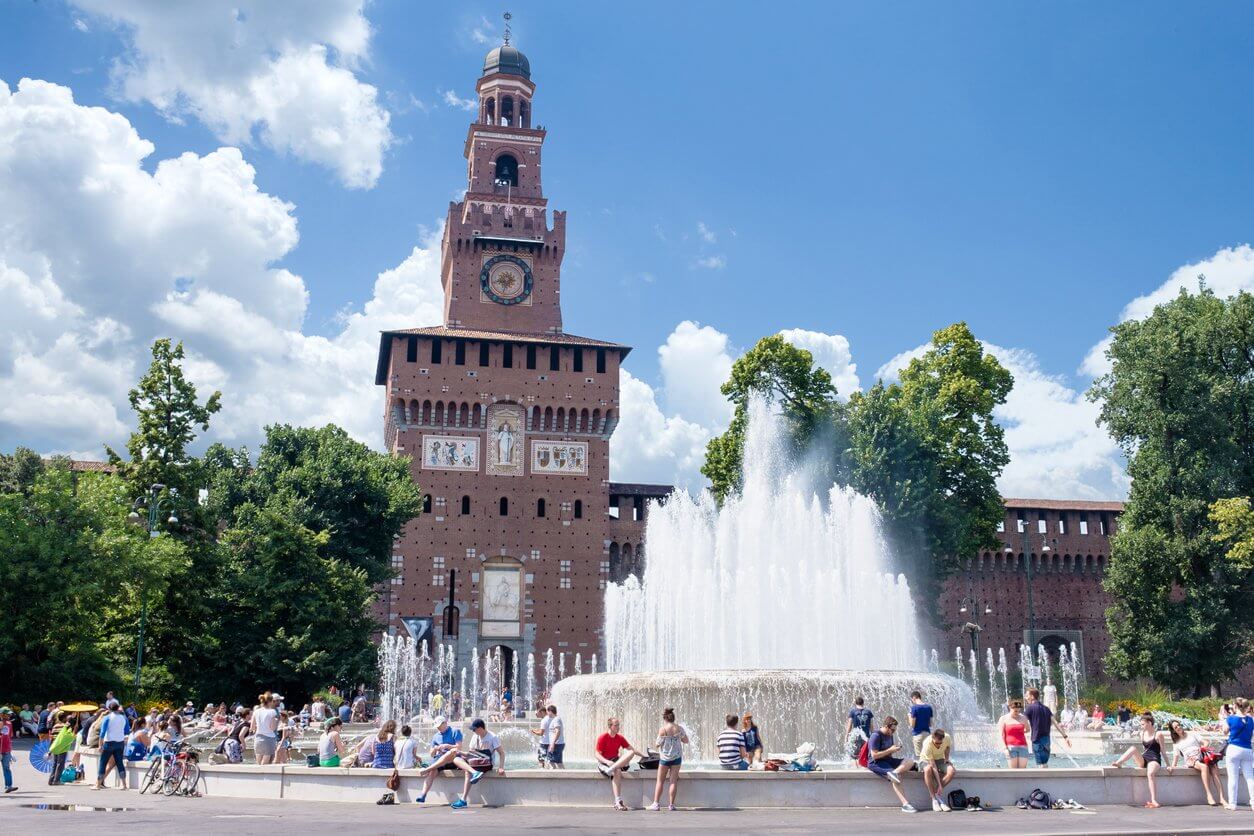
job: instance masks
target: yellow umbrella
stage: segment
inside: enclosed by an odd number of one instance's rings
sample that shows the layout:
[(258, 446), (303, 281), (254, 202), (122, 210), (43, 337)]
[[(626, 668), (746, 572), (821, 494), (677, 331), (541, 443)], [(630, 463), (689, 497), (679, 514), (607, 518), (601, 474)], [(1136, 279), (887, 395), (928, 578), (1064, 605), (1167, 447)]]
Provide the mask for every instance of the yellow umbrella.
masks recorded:
[(70, 712), (79, 712), (94, 711), (98, 709), (97, 704), (85, 703), (75, 703), (62, 706), (59, 710)]

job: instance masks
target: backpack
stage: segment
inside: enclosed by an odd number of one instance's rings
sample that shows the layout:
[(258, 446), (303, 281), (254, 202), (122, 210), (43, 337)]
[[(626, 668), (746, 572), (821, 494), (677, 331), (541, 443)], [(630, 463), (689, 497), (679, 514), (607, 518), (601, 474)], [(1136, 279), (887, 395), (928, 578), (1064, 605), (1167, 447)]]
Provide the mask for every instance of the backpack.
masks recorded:
[(947, 805), (953, 810), (965, 810), (968, 806), (966, 793), (961, 789), (956, 789), (948, 792)]
[(869, 742), (864, 742), (860, 748), (857, 755), (857, 762), (859, 767), (865, 768), (869, 768)]
[(1046, 792), (1038, 788), (1032, 790), (1028, 797), (1027, 801), (1029, 809), (1038, 809), (1045, 810), (1052, 809), (1053, 801), (1050, 795)]

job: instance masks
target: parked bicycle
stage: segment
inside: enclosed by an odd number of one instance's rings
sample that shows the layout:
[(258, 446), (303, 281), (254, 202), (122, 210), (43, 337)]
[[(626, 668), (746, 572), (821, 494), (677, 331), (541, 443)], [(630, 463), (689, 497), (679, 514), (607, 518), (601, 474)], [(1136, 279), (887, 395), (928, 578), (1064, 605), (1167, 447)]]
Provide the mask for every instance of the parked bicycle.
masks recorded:
[(188, 795), (195, 793), (200, 779), (200, 772), (197, 753), (183, 742), (166, 746), (151, 764), (145, 775), (140, 788), (141, 795), (151, 789), (168, 797), (175, 794)]

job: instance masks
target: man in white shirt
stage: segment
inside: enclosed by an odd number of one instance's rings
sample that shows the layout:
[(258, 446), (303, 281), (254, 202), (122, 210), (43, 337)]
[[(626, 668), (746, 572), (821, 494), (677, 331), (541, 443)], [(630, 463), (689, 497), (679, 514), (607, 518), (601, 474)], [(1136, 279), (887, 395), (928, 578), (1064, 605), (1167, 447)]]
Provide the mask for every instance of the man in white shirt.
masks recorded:
[(92, 789), (100, 790), (104, 788), (104, 781), (111, 763), (115, 765), (122, 783), (122, 788), (126, 789), (126, 778), (124, 760), (125, 743), (130, 730), (130, 724), (117, 701), (112, 699), (107, 705), (109, 712), (102, 720), (100, 728), (100, 744), (101, 750), (96, 783)]
[(277, 744), (278, 712), (276, 708), (276, 701), (271, 697), (264, 702), (253, 714), (251, 726), (254, 734), (254, 749), (258, 765), (266, 765), (274, 762), (277, 751)]
[(484, 720), (476, 719), (471, 723), (472, 738), (470, 744), (470, 756), (486, 757), (490, 763), (486, 768), (465, 774), (461, 799), (453, 802), (450, 806), (459, 809), (467, 806), (470, 787), (481, 779), (484, 773), (495, 765), (498, 775), (505, 776), (505, 753), (498, 736), (488, 731)]
[(548, 705), (547, 710), (546, 725), (542, 725), (542, 729), (546, 730), (548, 735), (547, 759), (554, 769), (564, 769), (563, 754), (565, 746), (563, 724), (557, 713), (556, 705)]

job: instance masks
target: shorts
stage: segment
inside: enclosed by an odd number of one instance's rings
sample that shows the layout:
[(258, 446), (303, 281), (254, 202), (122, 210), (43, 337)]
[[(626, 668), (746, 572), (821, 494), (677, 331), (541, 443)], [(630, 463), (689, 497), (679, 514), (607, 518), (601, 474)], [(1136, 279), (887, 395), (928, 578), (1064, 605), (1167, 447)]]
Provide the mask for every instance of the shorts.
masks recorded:
[(1025, 759), (1029, 757), (1029, 747), (1025, 745), (1021, 746), (1013, 745), (1008, 747), (1010, 758), (1018, 758)]
[(258, 735), (254, 740), (254, 752), (257, 757), (274, 757), (277, 751), (277, 741), (275, 738), (262, 736)]
[(563, 763), (563, 756), (565, 743), (553, 744), (551, 752), (546, 749), (543, 753), (546, 760), (554, 764), (559, 764)]
[(903, 763), (903, 759), (889, 756), (878, 760), (872, 759), (868, 761), (868, 767), (872, 772), (885, 777), (891, 772), (895, 771)]
[(924, 762), (920, 769), (924, 769), (930, 767), (936, 770), (938, 773), (943, 775), (951, 765), (950, 761), (943, 759), (929, 759)]
[(1051, 742), (1050, 738), (1046, 736), (1034, 741), (1032, 745), (1035, 760), (1038, 765), (1045, 765), (1049, 763), (1051, 752)]
[(320, 767), (339, 767), (341, 763), (341, 757), (337, 754), (330, 757), (320, 759)]
[(721, 763), (720, 765), (722, 769), (732, 771), (741, 771), (748, 770), (749, 766), (749, 762), (742, 759), (734, 763)]
[(920, 757), (922, 750), (922, 748), (926, 741), (931, 735), (931, 731), (927, 730), (913, 735), (912, 737), (916, 758)]
[(682, 763), (682, 757), (668, 760), (659, 760), (659, 767), (679, 767)]

